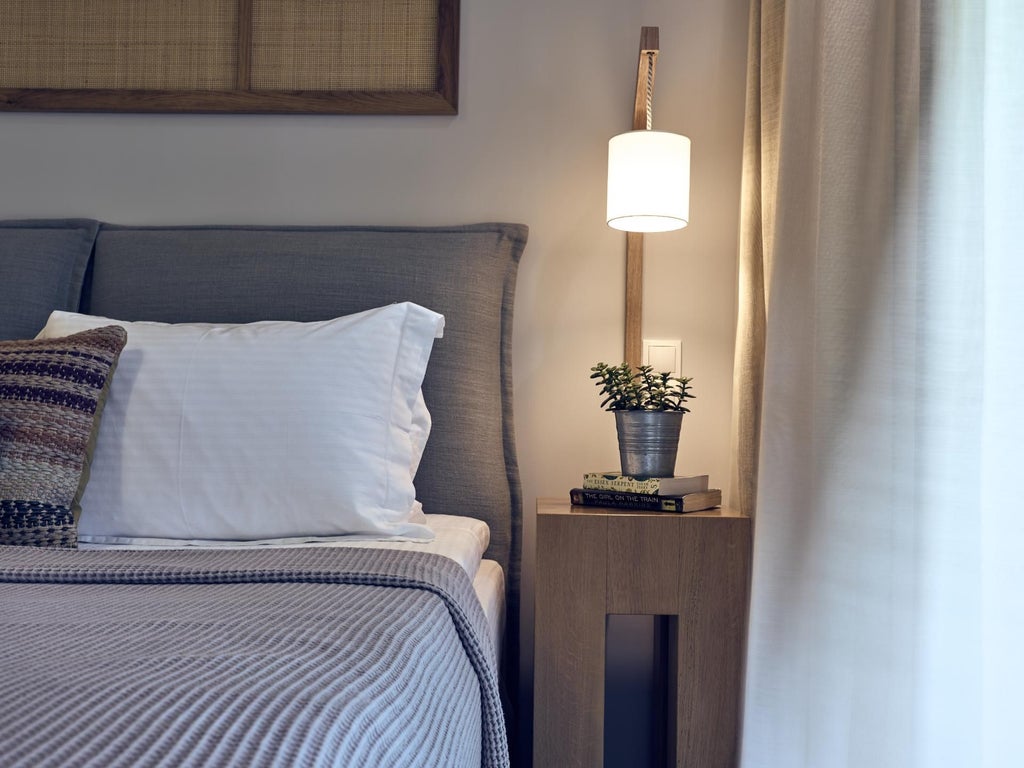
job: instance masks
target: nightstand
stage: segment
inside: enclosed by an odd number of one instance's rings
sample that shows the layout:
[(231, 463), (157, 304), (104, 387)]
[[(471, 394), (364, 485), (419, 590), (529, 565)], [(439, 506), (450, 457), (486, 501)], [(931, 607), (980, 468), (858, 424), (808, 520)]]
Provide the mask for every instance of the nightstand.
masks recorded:
[(704, 768), (725, 768), (736, 764), (751, 555), (751, 518), (725, 509), (681, 515), (571, 506), (567, 500), (539, 499), (537, 506), (534, 768), (597, 768), (603, 765), (605, 651), (606, 619), (609, 614), (646, 614), (670, 616), (668, 764)]

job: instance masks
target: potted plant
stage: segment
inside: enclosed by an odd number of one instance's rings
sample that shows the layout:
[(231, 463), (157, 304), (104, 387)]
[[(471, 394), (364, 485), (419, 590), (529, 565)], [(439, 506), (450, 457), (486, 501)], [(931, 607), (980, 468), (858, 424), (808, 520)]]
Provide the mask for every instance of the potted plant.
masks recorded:
[(656, 373), (651, 366), (646, 365), (633, 369), (627, 362), (613, 367), (603, 362), (593, 366), (591, 375), (603, 396), (602, 407), (615, 413), (622, 474), (651, 477), (668, 477), (674, 474), (682, 416), (690, 411), (684, 403), (696, 397), (690, 390), (691, 377), (675, 377), (668, 373)]

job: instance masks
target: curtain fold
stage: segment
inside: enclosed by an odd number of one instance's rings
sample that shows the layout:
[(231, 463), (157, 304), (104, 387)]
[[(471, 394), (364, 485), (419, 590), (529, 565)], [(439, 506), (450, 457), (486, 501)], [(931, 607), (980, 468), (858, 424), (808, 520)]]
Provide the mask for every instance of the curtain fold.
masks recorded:
[[(741, 183), (741, 217), (738, 270), (738, 317), (734, 369), (732, 448), (732, 463), (729, 494), (731, 506), (747, 514), (752, 514), (755, 508), (763, 379), (766, 292), (765, 271), (772, 252), (765, 248), (765, 228), (768, 232), (767, 243), (772, 244), (771, 230), (774, 219), (774, 189), (778, 166), (775, 147), (776, 131), (770, 127), (777, 121), (779, 80), (777, 67), (764, 65), (763, 60), (774, 62), (779, 58), (777, 52), (781, 39), (774, 26), (765, 33), (762, 29), (761, 0), (751, 0), (745, 112), (743, 173)], [(779, 22), (778, 16), (770, 15), (764, 20), (770, 24)], [(763, 121), (762, 110), (766, 105), (769, 113)], [(763, 200), (768, 200), (769, 210), (763, 211)]]
[(1021, 541), (1023, 508), (1010, 491), (1024, 422), (1017, 383), (1024, 373), (1024, 274), (1020, 258), (1023, 90), (1022, 13), (1009, 2), (918, 0), (752, 0), (745, 142), (735, 397), (733, 503), (756, 516), (742, 760), (744, 766), (1004, 766), (1024, 764), (1017, 705), (1022, 663), (1008, 656), (1024, 625), (1019, 588), (1024, 571), (1007, 540)]

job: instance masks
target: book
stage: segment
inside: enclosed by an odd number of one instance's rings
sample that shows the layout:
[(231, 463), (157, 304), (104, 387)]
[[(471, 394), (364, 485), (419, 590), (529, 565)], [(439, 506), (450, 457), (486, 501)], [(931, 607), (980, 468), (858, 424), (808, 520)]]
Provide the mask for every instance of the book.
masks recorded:
[(591, 472), (584, 474), (582, 488), (586, 489), (673, 496), (705, 491), (709, 490), (709, 475), (663, 477), (641, 477), (622, 474), (618, 472)]
[(582, 506), (591, 506), (650, 511), (686, 513), (710, 509), (721, 505), (722, 495), (720, 488), (679, 495), (664, 495), (633, 493), (593, 489), (575, 488), (570, 491), (570, 500), (572, 504)]

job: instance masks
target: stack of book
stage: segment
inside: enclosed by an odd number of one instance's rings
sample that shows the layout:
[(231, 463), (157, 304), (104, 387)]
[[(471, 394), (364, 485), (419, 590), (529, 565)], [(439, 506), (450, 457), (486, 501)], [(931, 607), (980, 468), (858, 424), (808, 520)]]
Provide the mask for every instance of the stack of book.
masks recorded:
[(701, 511), (721, 506), (722, 494), (720, 489), (709, 489), (709, 475), (683, 476), (660, 478), (639, 477), (613, 472), (592, 472), (584, 474), (582, 487), (570, 490), (570, 500), (573, 505), (607, 507), (625, 509), (683, 513)]

